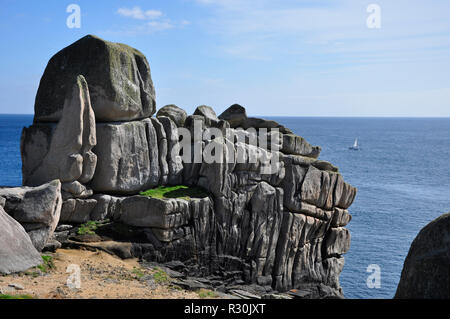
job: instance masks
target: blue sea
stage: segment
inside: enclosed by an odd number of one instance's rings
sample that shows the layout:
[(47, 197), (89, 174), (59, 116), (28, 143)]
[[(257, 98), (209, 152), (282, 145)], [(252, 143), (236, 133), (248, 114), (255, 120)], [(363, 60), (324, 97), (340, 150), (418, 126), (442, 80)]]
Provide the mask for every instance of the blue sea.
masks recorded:
[[(450, 119), (382, 118), (317, 118), (271, 117), (305, 138), (312, 144), (322, 146), (321, 159), (329, 161), (339, 167), (346, 181), (358, 188), (358, 194), (354, 203), (350, 209), (353, 219), (348, 226), (352, 236), (352, 242), (341, 277), (341, 284), (347, 298), (392, 298), (395, 293), (405, 258), (411, 243), (421, 228), (437, 217), (450, 210)], [(22, 128), (32, 124), (32, 115), (0, 115), (0, 186), (20, 186), (21, 182), (20, 137)], [(368, 276), (367, 267), (373, 263), (381, 267), (381, 285), (379, 289), (367, 287), (366, 282)], [(353, 145), (354, 139), (358, 138), (362, 149), (358, 151), (349, 151), (349, 146)]]

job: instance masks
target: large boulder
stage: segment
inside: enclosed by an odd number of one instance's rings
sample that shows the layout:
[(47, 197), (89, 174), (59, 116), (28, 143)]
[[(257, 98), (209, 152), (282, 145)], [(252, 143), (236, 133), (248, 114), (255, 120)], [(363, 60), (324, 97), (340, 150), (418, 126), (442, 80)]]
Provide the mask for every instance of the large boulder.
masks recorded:
[(0, 274), (8, 274), (21, 272), (38, 265), (42, 263), (42, 259), (39, 253), (35, 248), (32, 243), (29, 236), (21, 225), (5, 212), (1, 206), (0, 208)]
[(0, 196), (5, 198), (6, 202), (4, 207), (5, 211), (21, 224), (28, 233), (33, 243), (37, 250), (42, 250), (49, 239), (52, 235), (58, 224), (60, 217), (62, 203), (61, 192), (61, 185), (60, 181), (56, 180), (49, 183), (36, 187), (5, 188), (0, 189)]
[(149, 122), (139, 121), (134, 122), (112, 123), (101, 123), (97, 125), (97, 137), (98, 143), (93, 151), (98, 156), (97, 168), (91, 184), (92, 189), (97, 192), (112, 193), (122, 193), (124, 194), (135, 193), (143, 189), (150, 179), (150, 167), (149, 146), (146, 131), (146, 126)]
[[(97, 136), (98, 142), (93, 151), (97, 156), (97, 167), (93, 179), (89, 185), (96, 193), (119, 194), (134, 194), (166, 183), (169, 175), (169, 169), (168, 162), (172, 163), (169, 157), (173, 147), (178, 146), (179, 151), (177, 126), (170, 119), (165, 117), (170, 122), (173, 134), (166, 137), (166, 130), (159, 120), (153, 118), (139, 121), (112, 123), (97, 123)], [(181, 158), (177, 157), (175, 169), (170, 171), (171, 176), (180, 176), (182, 168)]]
[(96, 121), (120, 121), (140, 119), (151, 116), (155, 113), (155, 91), (151, 77), (149, 64), (146, 58), (142, 53), (135, 49), (123, 44), (108, 42), (92, 35), (88, 35), (62, 50), (50, 59), (40, 83), (35, 102), (35, 122), (57, 122), (61, 118), (65, 97), (72, 87), (73, 80), (77, 75), (82, 75), (86, 78), (91, 96), (92, 105), (96, 116)]
[(396, 293), (395, 298), (402, 299), (450, 299), (450, 213), (447, 213), (433, 221), (422, 229), (414, 240), (405, 261), (400, 280)]
[(219, 119), (224, 120), (230, 123), (230, 126), (234, 128), (239, 127), (243, 127), (245, 124), (247, 120), (247, 114), (245, 108), (238, 104), (235, 104), (231, 106), (226, 110), (219, 116)]
[(202, 116), (205, 118), (205, 122), (206, 126), (210, 127), (213, 123), (215, 123), (219, 122), (219, 120), (215, 112), (212, 107), (204, 105), (200, 105), (194, 112), (193, 115), (197, 115)]
[(304, 138), (293, 134), (283, 134), (283, 145), (281, 151), (286, 154), (298, 155), (315, 158), (319, 157), (321, 150), (320, 146), (313, 146), (307, 142)]
[(168, 117), (179, 127), (185, 126), (184, 125), (187, 117), (187, 113), (182, 109), (175, 105), (166, 105), (158, 111), (156, 116), (157, 118), (163, 116)]
[(84, 183), (88, 182), (93, 178), (97, 160), (96, 156), (91, 150), (96, 144), (96, 135), (95, 116), (91, 106), (88, 86), (83, 76), (76, 76), (72, 87), (65, 99), (62, 117), (56, 126), (50, 124), (34, 125), (29, 128), (24, 128), (21, 141), (23, 181), (24, 185), (35, 186), (57, 179), (64, 183), (71, 183), (78, 180)]

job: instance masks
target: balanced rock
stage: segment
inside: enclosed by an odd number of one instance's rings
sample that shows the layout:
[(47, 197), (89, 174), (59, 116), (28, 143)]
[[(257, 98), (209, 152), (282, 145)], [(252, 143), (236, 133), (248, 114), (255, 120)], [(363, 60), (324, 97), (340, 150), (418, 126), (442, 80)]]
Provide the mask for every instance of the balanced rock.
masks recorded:
[(97, 158), (92, 149), (96, 144), (96, 134), (95, 117), (91, 107), (88, 86), (83, 76), (77, 76), (75, 83), (65, 99), (63, 113), (60, 121), (56, 126), (51, 124), (34, 125), (29, 128), (24, 128), (21, 141), (23, 181), (24, 185), (37, 186), (58, 178), (62, 183), (69, 183), (79, 180), (85, 183), (90, 181), (94, 174)]
[(39, 253), (33, 245), (29, 236), (21, 225), (4, 211), (0, 206), (0, 274), (8, 274), (22, 272), (28, 269), (39, 265), (42, 263), (42, 259)]
[(414, 240), (405, 261), (400, 280), (396, 293), (395, 298), (400, 299), (450, 299), (450, 213), (447, 213), (433, 221), (422, 229)]
[(61, 185), (60, 181), (56, 180), (49, 183), (36, 187), (4, 188), (0, 189), (0, 196), (6, 199), (4, 210), (22, 225), (28, 233), (30, 238), (37, 250), (41, 251), (55, 230), (59, 222), (62, 204), (61, 191)]
[(93, 108), (98, 122), (107, 121), (119, 121), (141, 119), (155, 114), (155, 93), (148, 63), (144, 55), (137, 50), (123, 44), (108, 42), (92, 35), (88, 35), (62, 50), (50, 59), (41, 81), (36, 98), (35, 109), (35, 122), (58, 122), (62, 115), (64, 100), (72, 87), (73, 79), (79, 75), (83, 75), (86, 79), (88, 84)]
[(158, 111), (156, 117), (158, 118), (162, 116), (164, 116), (168, 117), (179, 127), (183, 127), (185, 123), (187, 116), (187, 112), (175, 105), (166, 105)]

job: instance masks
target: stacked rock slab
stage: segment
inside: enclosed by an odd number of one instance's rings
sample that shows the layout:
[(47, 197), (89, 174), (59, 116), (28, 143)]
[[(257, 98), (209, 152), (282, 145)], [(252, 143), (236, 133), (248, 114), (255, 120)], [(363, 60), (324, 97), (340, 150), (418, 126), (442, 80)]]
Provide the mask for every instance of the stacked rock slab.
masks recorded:
[[(127, 46), (114, 44), (89, 36), (58, 53), (50, 62), (43, 77), (36, 101), (35, 123), (23, 133), (22, 148), (24, 184), (31, 183), (33, 174), (45, 177), (40, 182), (47, 182), (41, 164), (52, 150), (60, 126), (68, 127), (78, 139), (76, 151), (62, 152), (59, 156), (74, 158), (76, 173), (69, 179), (58, 176), (63, 182), (64, 198), (60, 223), (80, 224), (90, 220), (111, 219), (116, 239), (132, 241), (132, 250), (129, 254), (152, 261), (165, 262), (176, 260), (197, 265), (197, 275), (232, 273), (244, 281), (284, 291), (294, 288), (315, 291), (311, 296), (343, 296), (338, 280), (344, 264), (343, 254), (349, 250), (350, 234), (345, 227), (351, 218), (347, 210), (355, 198), (356, 189), (344, 182), (337, 168), (327, 162), (319, 160), (320, 147), (310, 145), (306, 140), (274, 121), (248, 117), (243, 106), (234, 105), (218, 117), (211, 107), (202, 105), (190, 116), (176, 106), (165, 106), (154, 119), (154, 93), (148, 64), (143, 56)], [(70, 112), (69, 107), (60, 108), (61, 98), (50, 101), (51, 96), (64, 96), (67, 102), (73, 94), (55, 83), (68, 83), (70, 78), (77, 79), (86, 78), (88, 89), (83, 85), (71, 86), (84, 97), (90, 94), (90, 102), (80, 99), (79, 105), (90, 105), (95, 115), (95, 128), (88, 131), (95, 135), (96, 143), (85, 143), (86, 137), (80, 127), (92, 127), (92, 118), (77, 114), (72, 123), (66, 122)], [(142, 191), (161, 186), (182, 184), (204, 188), (210, 197), (189, 199), (156, 199), (137, 195)], [(81, 178), (79, 164), (85, 162), (84, 153), (95, 153), (96, 163), (93, 178)], [(108, 62), (82, 64), (76, 54), (88, 55), (93, 62), (108, 57)], [(202, 154), (212, 151), (222, 162), (202, 159)], [(55, 177), (53, 166), (47, 178)], [(191, 139), (186, 139), (185, 132), (190, 132)], [(241, 160), (253, 158), (252, 162)]]

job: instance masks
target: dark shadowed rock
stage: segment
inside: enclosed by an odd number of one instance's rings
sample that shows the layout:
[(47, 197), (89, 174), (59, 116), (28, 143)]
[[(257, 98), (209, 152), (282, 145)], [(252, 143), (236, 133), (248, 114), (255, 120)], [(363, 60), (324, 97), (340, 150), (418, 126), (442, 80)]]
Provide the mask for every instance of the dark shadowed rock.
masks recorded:
[(156, 117), (160, 117), (162, 116), (169, 117), (177, 126), (178, 127), (183, 127), (187, 117), (187, 113), (182, 109), (175, 105), (166, 105), (158, 111)]
[(422, 229), (414, 240), (405, 261), (400, 280), (396, 293), (395, 298), (402, 299), (450, 299), (450, 213), (447, 213), (433, 221)]
[(35, 102), (35, 122), (57, 122), (61, 117), (65, 96), (71, 89), (74, 77), (82, 75), (86, 78), (91, 96), (92, 105), (97, 121), (116, 121), (140, 119), (151, 116), (155, 113), (155, 93), (147, 60), (143, 54), (137, 50), (123, 44), (108, 42), (92, 35), (88, 35), (62, 50), (52, 57), (48, 64), (40, 83)]
[(235, 104), (231, 106), (226, 110), (219, 116), (219, 119), (224, 120), (230, 123), (230, 126), (234, 128), (244, 126), (247, 120), (247, 114), (245, 108), (238, 104)]
[(0, 207), (0, 274), (7, 274), (25, 271), (42, 263), (42, 259), (40, 255), (33, 245), (29, 236), (21, 225), (11, 217)]

